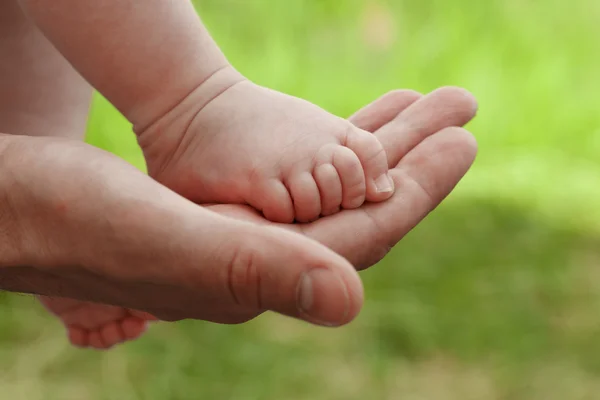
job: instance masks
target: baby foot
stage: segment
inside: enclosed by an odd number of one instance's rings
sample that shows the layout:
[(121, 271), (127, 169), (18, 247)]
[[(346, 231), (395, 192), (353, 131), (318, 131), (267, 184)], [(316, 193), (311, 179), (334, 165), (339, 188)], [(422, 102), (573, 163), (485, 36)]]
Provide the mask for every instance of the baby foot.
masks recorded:
[(120, 343), (138, 338), (146, 331), (148, 321), (157, 319), (149, 314), (119, 307), (92, 303), (62, 298), (39, 296), (39, 300), (50, 312), (58, 317), (66, 327), (70, 342), (77, 347), (91, 347), (97, 349), (108, 349)]
[(380, 202), (392, 196), (394, 187), (387, 174), (388, 166), (385, 151), (375, 136), (303, 100), (255, 85), (228, 69), (217, 73), (168, 113), (145, 129), (136, 129), (152, 177), (190, 200), (200, 203), (212, 202), (249, 204), (262, 212), (267, 219), (277, 222), (307, 222), (338, 212), (340, 208), (351, 209), (360, 207), (365, 201)]

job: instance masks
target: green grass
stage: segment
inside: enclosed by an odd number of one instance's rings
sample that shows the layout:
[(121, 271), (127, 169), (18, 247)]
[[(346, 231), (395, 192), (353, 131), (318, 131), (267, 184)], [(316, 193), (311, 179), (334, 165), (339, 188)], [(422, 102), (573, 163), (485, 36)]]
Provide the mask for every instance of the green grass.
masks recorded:
[[(594, 0), (557, 1), (491, 0), (442, 1), (376, 0), (207, 0), (198, 2), (201, 15), (235, 66), (258, 83), (310, 100), (343, 117), (391, 89), (412, 88), (425, 92), (446, 84), (466, 87), (480, 99), (479, 117), (470, 126), (481, 146), (476, 164), (451, 197), (396, 247), (380, 265), (364, 273), (367, 303), (361, 316), (350, 326), (336, 330), (317, 329), (282, 317), (266, 316), (243, 326), (229, 327), (197, 322), (157, 325), (143, 339), (105, 354), (69, 349), (60, 326), (26, 296), (3, 296), (0, 319), (0, 385), (3, 399), (126, 399), (174, 400), (201, 399), (460, 399), (573, 400), (598, 398), (600, 367), (600, 184), (600, 53), (598, 49), (600, 3)], [(88, 140), (143, 168), (143, 162), (127, 123), (99, 96), (91, 117)]]

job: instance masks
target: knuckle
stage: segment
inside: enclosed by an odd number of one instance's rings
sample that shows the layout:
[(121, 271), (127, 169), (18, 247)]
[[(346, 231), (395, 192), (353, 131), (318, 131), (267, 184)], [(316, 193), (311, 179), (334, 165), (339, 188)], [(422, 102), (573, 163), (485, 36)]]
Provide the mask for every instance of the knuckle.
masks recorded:
[(233, 253), (227, 270), (227, 285), (231, 298), (235, 304), (243, 308), (262, 309), (261, 300), (261, 278), (258, 264), (257, 255), (252, 246), (244, 245), (238, 247)]

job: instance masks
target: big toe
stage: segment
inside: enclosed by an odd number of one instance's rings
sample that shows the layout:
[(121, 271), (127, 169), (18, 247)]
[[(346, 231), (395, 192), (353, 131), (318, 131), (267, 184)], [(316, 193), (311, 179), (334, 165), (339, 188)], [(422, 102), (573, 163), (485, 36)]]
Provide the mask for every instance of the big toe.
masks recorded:
[(345, 145), (353, 151), (358, 157), (363, 168), (366, 184), (366, 200), (373, 202), (377, 202), (389, 199), (394, 194), (394, 185), (392, 180), (387, 173), (389, 167), (386, 153), (384, 148), (378, 139), (373, 134), (354, 127), (346, 137)]

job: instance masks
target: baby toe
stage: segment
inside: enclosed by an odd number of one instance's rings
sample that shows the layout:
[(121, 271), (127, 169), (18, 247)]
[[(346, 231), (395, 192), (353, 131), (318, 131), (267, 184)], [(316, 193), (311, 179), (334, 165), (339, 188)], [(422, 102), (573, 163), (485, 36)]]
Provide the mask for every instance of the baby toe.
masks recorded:
[(125, 340), (132, 340), (137, 338), (143, 334), (147, 330), (148, 323), (145, 321), (135, 317), (129, 317), (122, 320), (121, 324), (121, 328), (124, 335)]
[(112, 322), (107, 324), (101, 328), (100, 333), (102, 339), (104, 344), (108, 347), (112, 347), (116, 345), (125, 341), (126, 337), (121, 328), (121, 321), (117, 322)]
[(279, 179), (270, 179), (256, 185), (256, 188), (253, 192), (251, 198), (247, 201), (253, 207), (261, 211), (266, 219), (273, 222), (286, 223), (292, 223), (294, 220), (294, 206), (289, 192), (285, 185)]
[(364, 203), (366, 194), (366, 187), (364, 171), (357, 155), (349, 148), (342, 146), (336, 146), (331, 157), (331, 163), (337, 171), (342, 187), (342, 199), (341, 206), (346, 209), (352, 209), (360, 207)]
[(91, 347), (98, 350), (103, 350), (107, 348), (107, 346), (104, 342), (99, 331), (93, 331), (89, 332), (89, 347)]
[(151, 321), (156, 321), (160, 320), (156, 317), (146, 312), (133, 310), (130, 310), (130, 314), (134, 317), (138, 318), (142, 320)]
[(70, 343), (75, 346), (80, 348), (84, 348), (89, 346), (88, 336), (88, 332), (80, 327), (74, 326), (67, 327), (67, 332)]
[(344, 144), (355, 153), (360, 161), (365, 176), (366, 184), (366, 200), (374, 202), (384, 201), (393, 195), (394, 189), (393, 181), (388, 175), (388, 162), (385, 150), (377, 138), (372, 134), (357, 128), (354, 128), (349, 131)]
[(316, 220), (321, 213), (321, 199), (318, 186), (313, 177), (309, 172), (302, 172), (292, 176), (287, 180), (290, 193), (292, 197), (295, 215), (295, 220), (299, 222), (310, 222)]
[(337, 169), (330, 163), (326, 163), (316, 166), (313, 175), (315, 181), (318, 187), (321, 199), (321, 215), (326, 216), (334, 214), (338, 212), (342, 203), (343, 197), (342, 185)]

